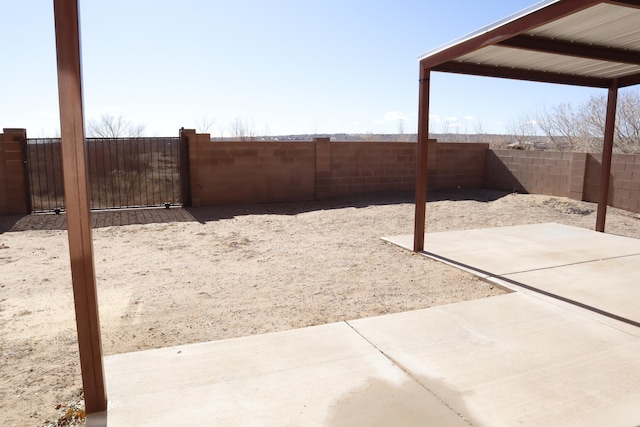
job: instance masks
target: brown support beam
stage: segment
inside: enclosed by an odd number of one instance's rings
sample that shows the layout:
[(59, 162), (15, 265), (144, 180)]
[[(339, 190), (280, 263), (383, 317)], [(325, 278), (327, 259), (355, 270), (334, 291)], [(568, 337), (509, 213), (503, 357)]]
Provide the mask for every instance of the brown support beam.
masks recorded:
[(640, 2), (637, 1), (639, 0), (606, 0), (605, 3), (621, 6), (633, 8), (640, 9)]
[(618, 79), (618, 87), (621, 88), (635, 85), (640, 84), (640, 73), (637, 73), (625, 76)]
[(86, 410), (90, 414), (107, 410), (107, 401), (105, 387), (93, 252), (90, 217), (90, 209), (87, 185), (87, 154), (85, 142), (82, 91), (79, 22), (77, 0), (54, 0), (54, 7), (61, 134), (61, 147), (70, 257), (80, 360)]
[(430, 69), (420, 68), (419, 102), (417, 154), (416, 158), (417, 164), (416, 178), (414, 240), (414, 251), (418, 252), (424, 250), (424, 241), (426, 210), (428, 167), (428, 149), (429, 127), (429, 101), (430, 79)]
[(604, 232), (606, 219), (606, 215), (610, 183), (610, 176), (615, 125), (615, 119), (617, 103), (618, 84), (616, 80), (613, 80), (609, 88), (607, 106), (604, 138), (604, 142), (601, 167), (596, 224), (596, 231), (600, 232)]
[(529, 50), (537, 52), (590, 59), (600, 61), (623, 63), (636, 65), (640, 64), (640, 52), (634, 50), (614, 48), (561, 40), (530, 35), (519, 35), (501, 42), (497, 45), (515, 48)]
[(480, 76), (513, 79), (518, 80), (571, 85), (591, 87), (607, 88), (609, 84), (610, 79), (555, 73), (549, 72), (490, 65), (465, 62), (451, 61), (431, 68), (434, 71), (447, 72)]

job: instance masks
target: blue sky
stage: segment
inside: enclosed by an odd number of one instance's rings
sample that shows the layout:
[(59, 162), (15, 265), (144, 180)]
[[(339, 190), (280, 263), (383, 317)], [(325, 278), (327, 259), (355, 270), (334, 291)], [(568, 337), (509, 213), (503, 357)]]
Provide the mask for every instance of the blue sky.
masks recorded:
[[(149, 136), (175, 136), (180, 127), (193, 128), (204, 118), (215, 122), (210, 130), (213, 136), (229, 135), (233, 121), (242, 120), (258, 134), (319, 133), (377, 133), (416, 132), (417, 122), (418, 56), (439, 46), (533, 4), (534, 0), (452, 1), (412, 0), (377, 1), (365, 0), (209, 0), (112, 0), (108, 1), (80, 0), (82, 39), (85, 120), (98, 119), (102, 114), (121, 115), (136, 123), (143, 123)], [(3, 25), (0, 49), (2, 56), (0, 87), (0, 127), (27, 127), (29, 137), (54, 136), (59, 130), (53, 1), (39, 0), (3, 1), (0, 7)], [(431, 108), (433, 131), (487, 132), (504, 133), (513, 121), (540, 108), (566, 102), (580, 103), (600, 90), (435, 73), (432, 77)]]

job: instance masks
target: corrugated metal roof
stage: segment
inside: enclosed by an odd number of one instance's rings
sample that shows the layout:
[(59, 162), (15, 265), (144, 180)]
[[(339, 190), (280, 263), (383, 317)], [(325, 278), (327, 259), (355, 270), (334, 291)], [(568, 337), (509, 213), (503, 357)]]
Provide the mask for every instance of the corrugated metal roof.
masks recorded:
[(586, 0), (558, 0), (542, 2), (460, 39), (446, 46), (427, 53), (419, 59), (424, 68), (440, 71), (492, 76), (537, 81), (546, 81), (591, 86), (608, 87), (613, 79), (617, 79), (619, 87), (640, 83), (640, 1)]
[(508, 47), (490, 46), (458, 58), (457, 61), (479, 64), (540, 71), (603, 78), (607, 79), (640, 73), (640, 65), (636, 66), (632, 65), (607, 61), (601, 61), (540, 52), (528, 52), (524, 55), (522, 50)]
[(608, 4), (600, 4), (527, 32), (527, 34), (538, 36), (561, 39), (570, 41), (609, 47), (640, 50), (640, 9), (636, 9)]

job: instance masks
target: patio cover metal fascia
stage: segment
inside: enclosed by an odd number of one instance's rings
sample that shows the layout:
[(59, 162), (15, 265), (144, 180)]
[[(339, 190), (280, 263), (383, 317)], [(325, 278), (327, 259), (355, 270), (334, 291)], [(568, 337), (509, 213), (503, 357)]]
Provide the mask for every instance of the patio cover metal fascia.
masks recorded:
[(415, 227), (414, 232), (414, 251), (420, 251), (424, 249), (425, 208), (427, 185), (427, 145), (429, 122), (429, 96), (430, 72), (434, 71), (601, 88), (609, 89), (596, 229), (604, 232), (608, 193), (613, 134), (618, 89), (640, 83), (640, 0), (546, 0), (425, 54), (420, 57), (420, 83)]

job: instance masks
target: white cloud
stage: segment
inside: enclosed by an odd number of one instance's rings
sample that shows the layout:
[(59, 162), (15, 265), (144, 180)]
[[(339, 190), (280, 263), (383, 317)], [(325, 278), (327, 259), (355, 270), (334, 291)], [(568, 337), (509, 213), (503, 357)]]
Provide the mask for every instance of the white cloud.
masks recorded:
[(465, 118), (463, 119), (470, 121), (476, 120), (478, 119), (474, 116), (468, 115), (463, 117)]
[(48, 119), (57, 118), (58, 116), (57, 112), (51, 111), (38, 111), (35, 115), (39, 118)]
[(101, 114), (106, 114), (116, 116), (120, 115), (124, 115), (124, 110), (121, 106), (113, 104), (108, 104), (104, 106), (104, 112)]
[(405, 121), (409, 121), (409, 119), (405, 113), (394, 111), (390, 111), (388, 112), (387, 112), (383, 115), (382, 122), (396, 122), (399, 120)]

